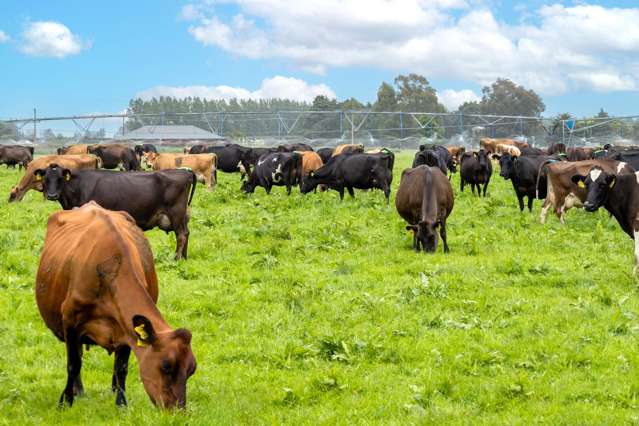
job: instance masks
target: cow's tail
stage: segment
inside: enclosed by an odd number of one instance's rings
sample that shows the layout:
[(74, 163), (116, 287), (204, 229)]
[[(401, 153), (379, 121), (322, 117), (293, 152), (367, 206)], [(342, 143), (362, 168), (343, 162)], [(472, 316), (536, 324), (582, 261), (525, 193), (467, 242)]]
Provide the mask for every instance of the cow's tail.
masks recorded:
[(557, 161), (552, 159), (546, 159), (540, 166), (538, 170), (538, 172), (535, 190), (535, 196), (538, 200), (539, 198), (539, 183), (541, 178), (541, 174), (543, 169), (546, 165)]
[(194, 171), (190, 170), (190, 171), (192, 175), (192, 185), (191, 189), (190, 194), (187, 205), (189, 205), (190, 207), (193, 198), (196, 187), (197, 181), (197, 177)]

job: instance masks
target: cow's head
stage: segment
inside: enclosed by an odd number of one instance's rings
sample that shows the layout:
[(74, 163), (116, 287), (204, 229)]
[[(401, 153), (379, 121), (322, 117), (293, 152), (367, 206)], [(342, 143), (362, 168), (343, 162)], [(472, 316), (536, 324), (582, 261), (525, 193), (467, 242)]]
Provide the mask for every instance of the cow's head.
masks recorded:
[(94, 155), (101, 156), (103, 149), (103, 147), (99, 145), (91, 145), (87, 147), (87, 152)]
[(241, 189), (244, 192), (248, 194), (254, 193), (256, 185), (253, 182), (253, 180), (250, 176), (249, 179), (242, 182)]
[(477, 158), (481, 169), (488, 169), (488, 165), (490, 161), (490, 151), (488, 151), (484, 149), (480, 149), (478, 152), (474, 152), (474, 154)]
[(501, 156), (497, 154), (493, 154), (492, 158), (499, 161), (500, 169), (500, 176), (507, 180), (510, 178), (513, 173), (514, 169), (514, 163), (518, 156), (513, 156), (508, 153), (503, 153)]
[(141, 162), (145, 167), (149, 168), (153, 168), (154, 165), (159, 154), (154, 152), (144, 152), (142, 155)]
[(437, 226), (438, 222), (430, 220), (422, 220), (416, 225), (407, 225), (405, 229), (413, 231), (413, 234), (415, 242), (415, 246), (419, 252), (420, 246), (426, 252), (435, 252), (437, 248), (438, 242)]
[(42, 182), (43, 193), (46, 199), (54, 201), (59, 200), (64, 184), (72, 178), (71, 170), (61, 167), (56, 164), (51, 164), (45, 169), (38, 169), (33, 172), (36, 180)]
[(184, 154), (189, 154), (191, 149), (191, 147), (189, 146), (185, 146), (183, 150)]
[(196, 370), (196, 361), (191, 349), (191, 332), (184, 328), (156, 333), (150, 320), (142, 315), (134, 315), (132, 321), (137, 340), (136, 347), (136, 354), (138, 358), (140, 375), (145, 389), (153, 403), (163, 408), (184, 408), (186, 404), (186, 383), (188, 379)]
[[(315, 176), (315, 171), (310, 171), (302, 180), (300, 187), (300, 193), (304, 194), (308, 193), (314, 190), (318, 186), (318, 182)], [(320, 184), (320, 191), (324, 192), (327, 188)]]
[(571, 179), (578, 186), (587, 190), (587, 195), (586, 200), (584, 203), (584, 208), (586, 211), (593, 212), (602, 206), (606, 201), (611, 190), (616, 183), (616, 176), (613, 174), (608, 174), (599, 167), (595, 165), (586, 176), (580, 175), (574, 175)]

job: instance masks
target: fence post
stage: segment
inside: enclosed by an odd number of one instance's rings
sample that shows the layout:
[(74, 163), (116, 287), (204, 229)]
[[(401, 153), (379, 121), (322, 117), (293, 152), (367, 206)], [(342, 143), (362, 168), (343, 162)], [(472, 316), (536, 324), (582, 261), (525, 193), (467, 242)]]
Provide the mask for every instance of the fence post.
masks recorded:
[(404, 130), (403, 121), (404, 123), (403, 116), (403, 112), (400, 111), (399, 115), (400, 121), (400, 138), (403, 139), (404, 137)]

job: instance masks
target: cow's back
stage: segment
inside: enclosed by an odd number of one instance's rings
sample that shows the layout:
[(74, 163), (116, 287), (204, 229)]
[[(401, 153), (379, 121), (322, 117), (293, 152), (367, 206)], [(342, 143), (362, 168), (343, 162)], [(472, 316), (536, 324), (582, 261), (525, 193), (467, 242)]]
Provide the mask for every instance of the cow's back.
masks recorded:
[(104, 287), (112, 277), (106, 272), (116, 270), (116, 274), (139, 273), (144, 277), (147, 290), (153, 301), (157, 301), (158, 289), (151, 248), (143, 233), (127, 213), (107, 211), (94, 203), (89, 203), (78, 209), (53, 213), (49, 218), (47, 225), (47, 231), (36, 278), (35, 294), (39, 309), (45, 322), (58, 338), (63, 339), (62, 316), (69, 313), (64, 311), (70, 305), (81, 306), (92, 312), (113, 307), (109, 300), (111, 289)]

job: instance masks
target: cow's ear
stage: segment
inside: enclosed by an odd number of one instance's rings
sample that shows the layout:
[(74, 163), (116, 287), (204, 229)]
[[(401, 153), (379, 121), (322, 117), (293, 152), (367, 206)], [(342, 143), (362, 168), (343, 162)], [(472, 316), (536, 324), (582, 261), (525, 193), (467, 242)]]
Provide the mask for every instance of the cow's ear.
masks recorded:
[(69, 181), (71, 178), (71, 172), (70, 170), (65, 168), (62, 172), (62, 175), (66, 181)]
[(156, 338), (155, 332), (153, 327), (149, 319), (142, 315), (134, 315), (132, 320), (133, 324), (133, 328), (137, 338), (137, 346), (147, 346), (153, 344)]
[(573, 175), (571, 179), (573, 183), (574, 183), (581, 188), (585, 188), (585, 183), (586, 177), (582, 175)]
[(418, 227), (415, 225), (408, 225), (405, 227), (407, 231), (411, 231), (415, 233), (416, 232), (418, 231)]
[(611, 175), (608, 179), (609, 182), (608, 183), (609, 188), (613, 188), (616, 182), (616, 177), (615, 175)]
[(45, 174), (45, 170), (42, 169), (38, 169), (34, 171), (34, 175), (36, 179), (37, 180), (39, 181), (43, 179), (43, 177)]

